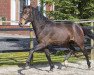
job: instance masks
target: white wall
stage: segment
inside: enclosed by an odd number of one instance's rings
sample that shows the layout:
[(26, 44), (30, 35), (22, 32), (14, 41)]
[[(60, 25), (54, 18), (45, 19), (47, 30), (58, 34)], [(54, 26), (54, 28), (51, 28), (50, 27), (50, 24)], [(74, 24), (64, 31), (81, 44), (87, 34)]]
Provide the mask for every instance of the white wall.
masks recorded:
[(37, 5), (38, 5), (39, 12), (40, 10), (41, 5), (39, 4), (41, 4), (40, 1), (41, 0), (36, 0), (38, 1)]
[(30, 5), (30, 0), (25, 0), (27, 1), (27, 5)]
[[(11, 0), (11, 21), (17, 21), (16, 20), (16, 0)], [(11, 25), (16, 25), (16, 23), (12, 22), (11, 23)]]

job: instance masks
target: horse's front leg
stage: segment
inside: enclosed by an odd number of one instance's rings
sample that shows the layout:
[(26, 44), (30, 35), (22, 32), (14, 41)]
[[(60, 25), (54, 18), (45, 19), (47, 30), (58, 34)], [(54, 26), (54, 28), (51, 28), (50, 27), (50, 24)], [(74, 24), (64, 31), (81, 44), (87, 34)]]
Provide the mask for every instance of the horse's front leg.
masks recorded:
[(50, 53), (48, 49), (44, 49), (44, 51), (48, 60), (48, 62), (50, 66), (50, 70), (53, 70), (54, 66), (50, 57)]
[(33, 52), (35, 51), (31, 50), (30, 50), (28, 59), (26, 61), (26, 66), (30, 66), (31, 64), (32, 61), (33, 63)]
[(30, 50), (29, 56), (26, 62), (26, 66), (30, 66), (30, 61), (34, 58), (32, 57), (34, 52), (45, 48), (47, 45), (43, 43), (39, 44), (37, 46)]

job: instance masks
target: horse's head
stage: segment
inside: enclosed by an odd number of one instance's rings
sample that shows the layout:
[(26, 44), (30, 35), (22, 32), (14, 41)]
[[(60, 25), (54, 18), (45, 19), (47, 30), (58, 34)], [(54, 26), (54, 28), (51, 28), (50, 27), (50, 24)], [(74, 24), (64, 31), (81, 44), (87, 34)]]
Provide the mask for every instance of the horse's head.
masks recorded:
[(31, 6), (25, 6), (23, 9), (22, 15), (20, 21), (19, 22), (19, 26), (22, 26), (26, 24), (27, 23), (32, 21), (31, 18), (31, 12), (32, 14), (30, 7)]

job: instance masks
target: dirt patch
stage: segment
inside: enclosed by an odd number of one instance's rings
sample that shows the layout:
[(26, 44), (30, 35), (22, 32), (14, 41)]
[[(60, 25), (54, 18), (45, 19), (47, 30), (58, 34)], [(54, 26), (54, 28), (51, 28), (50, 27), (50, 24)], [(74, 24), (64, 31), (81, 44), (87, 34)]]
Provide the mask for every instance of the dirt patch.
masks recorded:
[(19, 65), (21, 66), (9, 66), (5, 67), (7, 66), (1, 67), (0, 68), (0, 75), (94, 75), (94, 61), (91, 61), (91, 67), (92, 65), (91, 69), (88, 69), (87, 66), (86, 61), (81, 61), (77, 63), (68, 63), (70, 62), (66, 63), (66, 67), (63, 62), (62, 64), (60, 63), (54, 63), (55, 65), (55, 67), (53, 71), (49, 71), (49, 67), (50, 68), (48, 64), (36, 64), (27, 69), (23, 66)]

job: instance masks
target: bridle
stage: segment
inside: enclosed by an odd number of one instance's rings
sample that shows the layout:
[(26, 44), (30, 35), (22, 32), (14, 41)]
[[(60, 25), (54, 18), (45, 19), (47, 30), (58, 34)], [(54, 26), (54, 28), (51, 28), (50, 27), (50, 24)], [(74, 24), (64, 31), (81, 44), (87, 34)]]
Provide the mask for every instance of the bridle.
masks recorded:
[(23, 17), (20, 18), (26, 21), (25, 24), (28, 22), (32, 22), (33, 20), (31, 18), (32, 15), (33, 17), (32, 12), (30, 7), (28, 7), (30, 10), (28, 17), (28, 19), (27, 19)]

